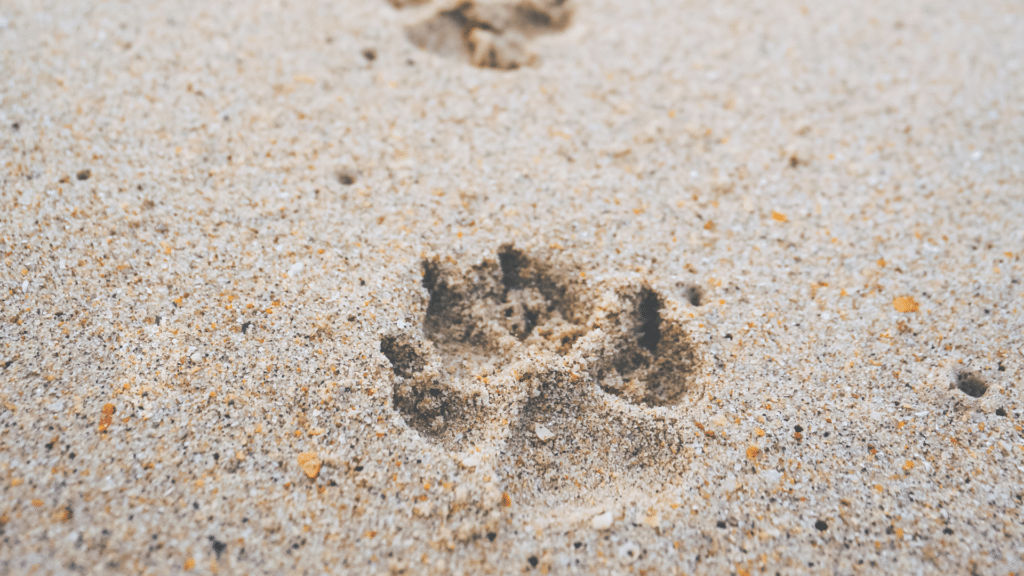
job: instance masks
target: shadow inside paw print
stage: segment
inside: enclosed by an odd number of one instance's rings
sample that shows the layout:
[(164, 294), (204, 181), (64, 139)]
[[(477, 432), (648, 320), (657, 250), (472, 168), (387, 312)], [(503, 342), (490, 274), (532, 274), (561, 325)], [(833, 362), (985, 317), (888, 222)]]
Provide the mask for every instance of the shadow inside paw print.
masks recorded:
[(699, 358), (682, 325), (681, 305), (640, 281), (609, 283), (597, 291), (583, 282), (579, 273), (563, 273), (507, 244), (498, 251), (497, 258), (464, 269), (452, 260), (428, 259), (422, 263), (422, 285), (429, 296), (421, 332), (395, 333), (382, 339), (380, 349), (393, 369), (393, 404), (410, 427), (456, 451), (470, 445), (494, 443), (501, 455), (495, 469), (512, 484), (529, 491), (595, 488), (586, 484), (603, 481), (586, 470), (600, 470), (616, 476), (646, 467), (661, 473), (671, 468), (681, 443), (670, 416), (653, 417), (647, 407), (678, 405), (694, 385)]
[[(490, 0), (467, 0), (460, 2), (437, 0), (425, 9), (431, 15), (406, 28), (408, 40), (421, 49), (467, 62), (479, 67), (511, 70), (537, 63), (537, 56), (530, 48), (530, 40), (537, 36), (562, 31), (569, 25), (573, 12), (570, 0), (521, 0), (517, 2)], [(428, 0), (391, 0), (392, 5), (400, 9), (409, 6), (426, 4)]]

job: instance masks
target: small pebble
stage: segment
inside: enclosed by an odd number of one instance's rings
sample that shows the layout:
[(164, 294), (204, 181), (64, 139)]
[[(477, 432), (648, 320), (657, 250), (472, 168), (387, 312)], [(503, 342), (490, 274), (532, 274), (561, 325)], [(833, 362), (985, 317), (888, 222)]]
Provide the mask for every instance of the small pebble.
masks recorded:
[(297, 459), (299, 464), (303, 471), (310, 479), (314, 479), (318, 476), (322, 463), (321, 459), (313, 452), (306, 452), (298, 455)]
[(592, 525), (595, 530), (605, 530), (611, 527), (614, 521), (612, 513), (610, 511), (595, 516), (592, 520)]

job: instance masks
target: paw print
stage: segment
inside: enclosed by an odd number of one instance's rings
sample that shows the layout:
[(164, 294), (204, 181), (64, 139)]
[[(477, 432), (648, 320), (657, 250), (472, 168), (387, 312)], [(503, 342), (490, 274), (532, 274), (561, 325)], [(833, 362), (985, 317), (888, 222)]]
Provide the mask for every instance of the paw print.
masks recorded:
[(562, 31), (569, 25), (573, 12), (571, 0), (522, 0), (515, 2), (488, 0), (390, 0), (391, 4), (398, 9), (421, 5), (426, 16), (406, 28), (407, 36), (412, 43), (421, 49), (470, 63), (478, 67), (511, 70), (537, 63), (537, 57), (530, 47), (531, 40), (538, 36)]
[[(527, 500), (541, 494), (566, 496), (614, 484), (620, 478), (657, 475), (679, 465), (682, 442), (675, 428), (673, 411), (651, 411), (652, 407), (680, 405), (695, 388), (701, 360), (683, 325), (683, 311), (692, 304), (678, 302), (640, 280), (605, 283), (596, 289), (585, 282), (580, 271), (561, 271), (508, 245), (501, 247), (496, 257), (466, 268), (451, 259), (430, 258), (422, 263), (422, 286), (428, 296), (421, 330), (389, 334), (381, 340), (380, 349), (393, 369), (393, 405), (410, 427), (456, 454), (474, 454), (474, 448), (485, 447), (490, 466)], [(465, 458), (464, 465), (476, 465), (477, 459)]]

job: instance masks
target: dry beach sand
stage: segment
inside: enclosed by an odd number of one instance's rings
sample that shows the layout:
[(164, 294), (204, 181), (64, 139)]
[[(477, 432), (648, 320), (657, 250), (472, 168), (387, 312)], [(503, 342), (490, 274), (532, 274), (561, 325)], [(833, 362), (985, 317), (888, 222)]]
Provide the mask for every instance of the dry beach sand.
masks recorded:
[(0, 574), (879, 574), (1024, 573), (1024, 401), (1020, 381), (1024, 363), (1024, 12), (1019, 2), (763, 2), (484, 0), (475, 3), (299, 0), (224, 2), (4, 1), (0, 10)]

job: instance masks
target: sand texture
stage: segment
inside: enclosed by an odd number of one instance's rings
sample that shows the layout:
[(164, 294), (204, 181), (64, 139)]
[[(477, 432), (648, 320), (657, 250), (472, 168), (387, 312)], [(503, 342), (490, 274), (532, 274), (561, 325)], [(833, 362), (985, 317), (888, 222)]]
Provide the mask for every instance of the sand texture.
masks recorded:
[(316, 0), (190, 1), (6, 0), (0, 11), (0, 574), (1024, 574), (1024, 262), (1024, 8), (1020, 2), (698, 2), (687, 0)]

